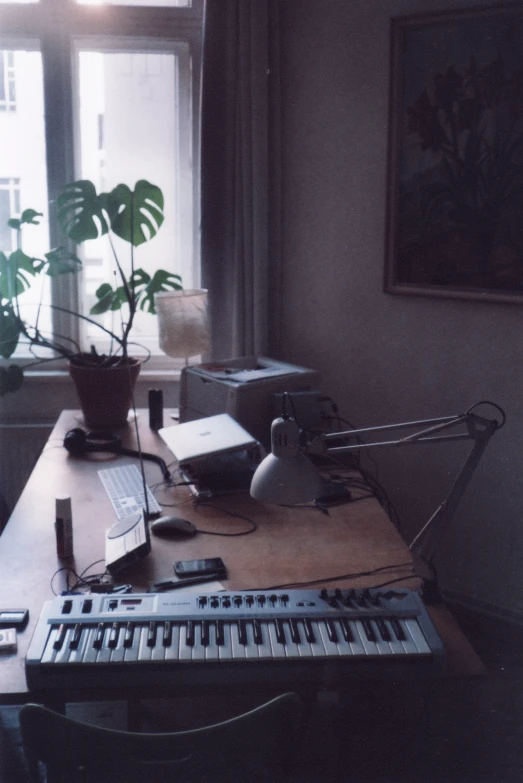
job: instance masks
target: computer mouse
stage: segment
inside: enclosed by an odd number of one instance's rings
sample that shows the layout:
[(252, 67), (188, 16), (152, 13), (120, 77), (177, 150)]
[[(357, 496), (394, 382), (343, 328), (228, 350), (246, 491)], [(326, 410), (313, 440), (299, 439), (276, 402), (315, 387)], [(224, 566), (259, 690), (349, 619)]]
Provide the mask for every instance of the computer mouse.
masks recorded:
[(189, 537), (194, 535), (198, 532), (196, 526), (188, 520), (174, 516), (164, 516), (152, 522), (150, 526), (151, 532), (157, 535), (168, 537)]

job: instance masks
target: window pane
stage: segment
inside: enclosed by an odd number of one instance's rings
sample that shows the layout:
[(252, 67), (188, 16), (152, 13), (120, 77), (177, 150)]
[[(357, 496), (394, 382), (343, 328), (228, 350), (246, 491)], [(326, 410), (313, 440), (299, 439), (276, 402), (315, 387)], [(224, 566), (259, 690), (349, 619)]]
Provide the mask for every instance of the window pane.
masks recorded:
[[(108, 192), (121, 182), (132, 188), (138, 180), (145, 179), (161, 188), (165, 202), (165, 220), (158, 233), (152, 240), (134, 249), (135, 268), (143, 268), (151, 277), (159, 267), (182, 275), (184, 288), (193, 286), (193, 257), (190, 82), (188, 47), (178, 45), (175, 51), (81, 51), (79, 55), (80, 101), (81, 177), (93, 181), (98, 192)], [(96, 300), (95, 291), (104, 282), (115, 283), (115, 262), (107, 237), (84, 243), (84, 312), (88, 312)], [(133, 339), (148, 350), (158, 353), (157, 319), (141, 311), (136, 317)], [(115, 251), (124, 269), (129, 275), (131, 258), (129, 244), (115, 238)], [(122, 319), (128, 317), (124, 310), (102, 316), (104, 326), (120, 333)], [(107, 349), (103, 336), (96, 327), (86, 326), (87, 345), (96, 344), (99, 350)]]
[[(40, 258), (49, 250), (47, 178), (44, 128), (42, 63), (40, 51), (0, 50), (0, 63), (4, 64), (0, 73), (4, 80), (0, 86), (0, 107), (4, 100), (4, 111), (0, 110), (0, 218), (0, 250), (9, 253), (17, 247), (17, 233), (5, 226), (9, 217), (18, 217), (23, 210), (30, 208), (45, 214), (39, 226), (25, 226), (22, 233), (22, 248), (27, 255)], [(20, 296), (21, 314), (33, 323), (40, 303), (39, 327), (43, 333), (50, 334), (51, 323), (49, 279), (37, 281), (30, 289)], [(30, 355), (24, 346), (19, 346), (16, 356)]]

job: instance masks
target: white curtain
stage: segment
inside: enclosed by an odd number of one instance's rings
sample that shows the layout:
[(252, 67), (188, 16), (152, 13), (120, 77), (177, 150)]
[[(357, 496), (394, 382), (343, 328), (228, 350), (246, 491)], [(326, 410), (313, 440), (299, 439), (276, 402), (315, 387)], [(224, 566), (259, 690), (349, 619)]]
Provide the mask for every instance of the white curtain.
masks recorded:
[(216, 359), (256, 354), (267, 355), (276, 351), (277, 318), (279, 297), (279, 159), (278, 6), (279, 0), (206, 0), (203, 47), (201, 143), (201, 229), (202, 283), (209, 291), (209, 307), (212, 336), (212, 357)]

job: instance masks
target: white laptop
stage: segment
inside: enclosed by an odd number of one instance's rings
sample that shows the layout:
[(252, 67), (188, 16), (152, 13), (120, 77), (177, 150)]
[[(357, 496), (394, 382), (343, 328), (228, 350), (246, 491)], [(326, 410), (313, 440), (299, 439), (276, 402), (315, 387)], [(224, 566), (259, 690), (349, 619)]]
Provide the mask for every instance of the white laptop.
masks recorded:
[(160, 429), (159, 434), (173, 454), (180, 465), (201, 460), (206, 460), (211, 455), (234, 451), (248, 447), (259, 447), (258, 442), (234, 419), (227, 413), (203, 418)]

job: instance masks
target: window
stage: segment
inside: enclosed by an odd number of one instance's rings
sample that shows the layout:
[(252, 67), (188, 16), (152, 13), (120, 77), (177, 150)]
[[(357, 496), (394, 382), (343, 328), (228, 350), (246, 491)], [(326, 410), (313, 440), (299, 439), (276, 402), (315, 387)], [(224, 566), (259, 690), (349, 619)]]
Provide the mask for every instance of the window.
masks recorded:
[[(45, 214), (41, 228), (28, 227), (24, 234), (24, 251), (37, 255), (65, 242), (56, 225), (50, 204), (65, 183), (78, 179), (91, 179), (98, 190), (107, 192), (122, 182), (132, 187), (138, 179), (146, 179), (162, 188), (165, 202), (165, 222), (153, 241), (135, 249), (135, 263), (151, 274), (160, 267), (181, 275), (184, 288), (199, 286), (197, 173), (198, 165), (198, 94), (203, 0), (116, 1), (111, 4), (83, 3), (72, 0), (40, 0), (36, 3), (1, 1), (2, 27), (0, 34), (0, 144), (4, 154), (0, 158), (0, 245), (10, 251), (15, 240), (4, 219), (31, 207)], [(41, 297), (48, 311), (49, 328), (79, 341), (86, 351), (91, 344), (104, 351), (103, 332), (63, 312), (72, 309), (88, 313), (100, 283), (109, 279), (113, 252), (103, 238), (82, 244), (77, 251), (83, 262), (82, 275), (58, 277), (42, 291), (25, 293), (27, 307), (36, 306)], [(137, 319), (132, 340), (157, 356), (157, 368), (163, 364), (157, 341), (157, 319), (142, 313)], [(111, 318), (121, 318), (119, 312), (100, 316), (104, 325), (111, 327)], [(130, 258), (129, 246), (122, 242), (122, 258)]]

